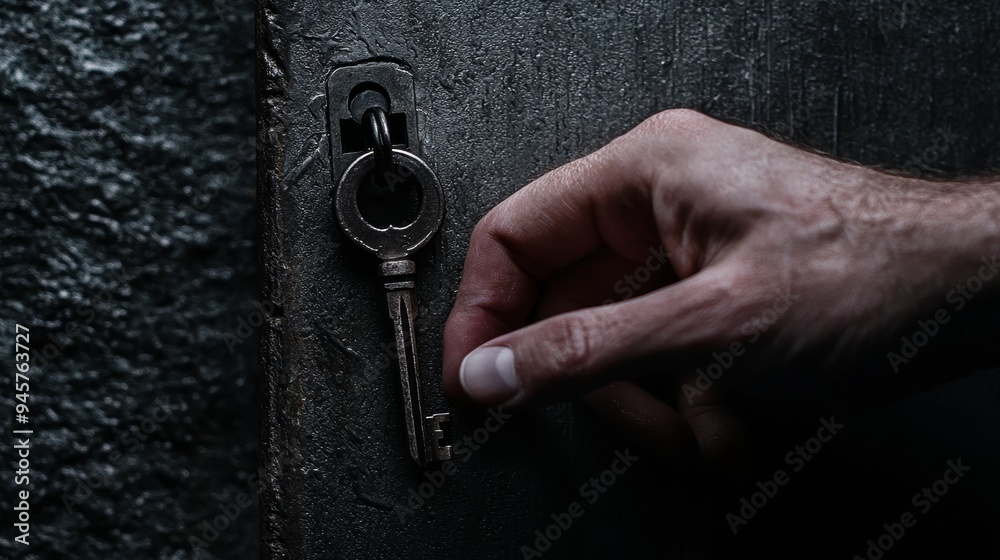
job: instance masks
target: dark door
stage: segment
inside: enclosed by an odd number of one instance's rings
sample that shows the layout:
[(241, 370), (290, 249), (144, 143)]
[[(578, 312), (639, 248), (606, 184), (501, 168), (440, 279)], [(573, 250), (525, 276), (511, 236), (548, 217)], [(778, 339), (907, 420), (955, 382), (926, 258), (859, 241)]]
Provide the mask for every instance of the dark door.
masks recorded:
[[(869, 476), (849, 443), (797, 479), (800, 487), (770, 506), (749, 536), (731, 534), (724, 515), (755, 488), (753, 476), (716, 504), (713, 481), (677, 478), (643, 456), (592, 501), (582, 487), (605, 471), (628, 445), (576, 402), (524, 410), (499, 423), (489, 415), (453, 410), (449, 429), (456, 456), (450, 468), (418, 466), (409, 456), (395, 352), (375, 259), (345, 238), (333, 210), (338, 153), (344, 132), (330, 104), (328, 81), (337, 68), (372, 62), (399, 66), (413, 74), (417, 130), (410, 141), (441, 180), (447, 209), (439, 235), (417, 255), (418, 340), (425, 411), (450, 410), (440, 391), (441, 331), (458, 284), (470, 230), (488, 209), (542, 173), (594, 150), (660, 110), (684, 106), (775, 133), (846, 159), (915, 170), (983, 168), (995, 164), (998, 127), (998, 7), (985, 1), (962, 6), (883, 1), (816, 2), (632, 1), (586, 2), (487, 1), (358, 3), (306, 0), (294, 4), (260, 1), (258, 16), (258, 159), (264, 297), (275, 308), (263, 333), (263, 540), (266, 558), (534, 558), (629, 558), (702, 557), (721, 547), (751, 547), (810, 556), (863, 553), (866, 543), (837, 537), (849, 525), (852, 537), (879, 535), (882, 516), (864, 514), (869, 502), (894, 503), (876, 491), (912, 465), (904, 460)], [(764, 473), (781, 465), (785, 449), (779, 443), (758, 458)], [(819, 413), (790, 422), (795, 437), (819, 424)], [(877, 413), (855, 423), (858, 435), (882, 425)], [(772, 550), (781, 542), (817, 542), (816, 549)], [(910, 472), (916, 479), (937, 469), (936, 458)], [(585, 514), (564, 523), (566, 511), (578, 501)], [(950, 432), (944, 429), (930, 439), (946, 442)], [(883, 451), (890, 431), (875, 438)]]

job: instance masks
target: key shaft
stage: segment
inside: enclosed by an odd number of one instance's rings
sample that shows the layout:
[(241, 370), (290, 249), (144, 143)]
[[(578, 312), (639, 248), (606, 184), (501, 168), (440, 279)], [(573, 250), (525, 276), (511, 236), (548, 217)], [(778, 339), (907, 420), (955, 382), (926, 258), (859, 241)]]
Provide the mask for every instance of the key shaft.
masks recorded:
[(381, 263), (380, 272), (384, 283), (390, 319), (393, 323), (410, 454), (421, 465), (451, 458), (451, 447), (442, 445), (443, 432), (439, 424), (449, 421), (450, 415), (446, 413), (424, 416), (421, 399), (420, 376), (415, 324), (418, 312), (415, 288), (416, 263), (409, 260), (394, 260)]

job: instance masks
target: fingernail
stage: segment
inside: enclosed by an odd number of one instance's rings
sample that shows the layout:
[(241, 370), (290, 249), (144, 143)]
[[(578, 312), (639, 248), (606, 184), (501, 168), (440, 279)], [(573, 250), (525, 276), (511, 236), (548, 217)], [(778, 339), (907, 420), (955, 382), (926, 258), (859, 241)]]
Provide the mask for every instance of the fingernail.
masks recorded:
[(508, 402), (520, 393), (520, 383), (515, 371), (513, 351), (508, 347), (504, 346), (478, 348), (464, 358), (460, 368), (460, 380), (464, 390), (472, 398), (481, 401), (492, 403)]

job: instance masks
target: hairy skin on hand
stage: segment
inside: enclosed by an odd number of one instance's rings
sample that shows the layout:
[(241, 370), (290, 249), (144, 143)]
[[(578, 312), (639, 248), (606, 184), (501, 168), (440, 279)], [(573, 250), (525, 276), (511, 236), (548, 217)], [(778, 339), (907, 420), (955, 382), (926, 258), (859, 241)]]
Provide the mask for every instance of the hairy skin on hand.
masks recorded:
[[(620, 427), (642, 439), (664, 441), (672, 456), (695, 440), (704, 446), (724, 444), (730, 420), (712, 391), (672, 406), (629, 380), (654, 378), (680, 391), (694, 364), (704, 364), (747, 334), (747, 325), (766, 317), (766, 333), (736, 369), (760, 375), (793, 363), (807, 352), (828, 367), (846, 359), (944, 298), (945, 293), (980, 269), (982, 259), (1000, 252), (1000, 187), (993, 181), (947, 182), (905, 177), (824, 157), (685, 109), (661, 112), (593, 154), (544, 175), (491, 210), (474, 229), (459, 294), (445, 329), (444, 388), (452, 400), (482, 404), (518, 404), (579, 394)], [(670, 264), (636, 289), (632, 299), (615, 301), (615, 280), (630, 277), (659, 245), (665, 248)], [(462, 360), (480, 346), (490, 359)], [(782, 297), (791, 302), (774, 311)]]

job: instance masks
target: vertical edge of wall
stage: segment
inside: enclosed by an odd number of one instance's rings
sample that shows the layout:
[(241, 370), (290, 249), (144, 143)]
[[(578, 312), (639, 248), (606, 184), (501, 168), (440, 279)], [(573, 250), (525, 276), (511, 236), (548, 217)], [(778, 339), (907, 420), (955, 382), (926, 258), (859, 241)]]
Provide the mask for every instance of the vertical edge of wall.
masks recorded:
[(257, 178), (258, 250), (262, 302), (270, 302), (268, 317), (260, 332), (259, 364), (261, 377), (259, 399), (260, 413), (260, 450), (258, 471), (260, 498), (260, 540), (261, 558), (265, 560), (281, 560), (304, 557), (299, 515), (300, 481), (295, 477), (299, 440), (294, 421), (295, 384), (289, 384), (288, 362), (284, 357), (286, 345), (284, 312), (286, 303), (281, 270), (285, 258), (283, 233), (286, 229), (280, 199), (283, 180), (287, 78), (286, 50), (280, 32), (282, 9), (278, 0), (257, 0), (255, 33), (256, 45)]

